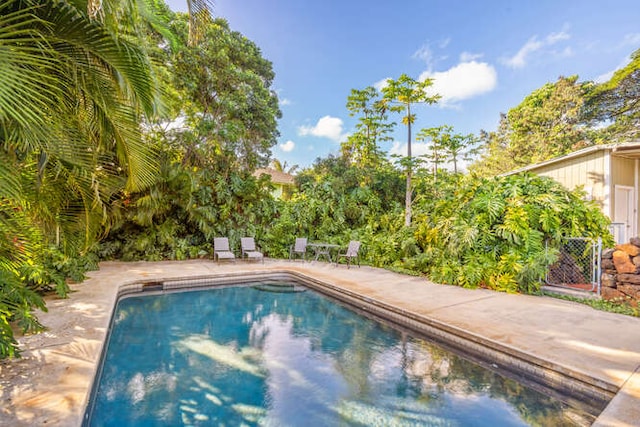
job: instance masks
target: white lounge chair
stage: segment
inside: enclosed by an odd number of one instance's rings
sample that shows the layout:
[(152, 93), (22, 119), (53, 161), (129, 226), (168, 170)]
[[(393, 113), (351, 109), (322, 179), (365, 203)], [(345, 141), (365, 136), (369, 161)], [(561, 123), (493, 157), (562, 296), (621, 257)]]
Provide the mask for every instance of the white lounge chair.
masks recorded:
[(255, 241), (253, 237), (245, 237), (241, 239), (241, 246), (242, 258), (261, 260), (264, 264), (264, 257), (262, 252), (260, 252), (256, 246)]
[(361, 245), (361, 241), (350, 241), (347, 249), (345, 253), (339, 252), (337, 256), (335, 265), (337, 266), (341, 258), (345, 258), (347, 263), (347, 267), (350, 268), (350, 264), (355, 260), (360, 268), (359, 251)]
[(224, 237), (218, 237), (214, 239), (214, 260), (219, 263), (220, 259), (235, 259), (235, 255), (230, 249), (228, 238)]
[(294, 245), (290, 246), (290, 250), (289, 259), (294, 259), (297, 255), (302, 257), (306, 261), (307, 242), (307, 238), (296, 238)]

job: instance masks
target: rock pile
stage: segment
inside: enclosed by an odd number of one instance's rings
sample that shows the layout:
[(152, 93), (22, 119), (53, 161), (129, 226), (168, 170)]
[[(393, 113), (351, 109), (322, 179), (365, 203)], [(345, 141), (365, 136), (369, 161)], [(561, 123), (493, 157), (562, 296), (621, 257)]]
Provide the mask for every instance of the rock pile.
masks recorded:
[(640, 237), (630, 238), (630, 242), (626, 244), (619, 244), (614, 248), (603, 251), (602, 258), (602, 298), (609, 300), (614, 300), (627, 302), (633, 306), (639, 307), (640, 297)]

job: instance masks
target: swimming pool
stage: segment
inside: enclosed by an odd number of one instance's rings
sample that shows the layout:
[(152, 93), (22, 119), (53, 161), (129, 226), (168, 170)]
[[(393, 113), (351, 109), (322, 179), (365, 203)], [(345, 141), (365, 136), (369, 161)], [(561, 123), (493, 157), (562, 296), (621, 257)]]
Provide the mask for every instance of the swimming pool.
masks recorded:
[(594, 417), (499, 374), (481, 367), (424, 339), (361, 315), (344, 305), (297, 284), (261, 283), (252, 285), (226, 286), (187, 292), (164, 292), (121, 299), (114, 312), (110, 334), (84, 423), (91, 426), (130, 425), (361, 425), (590, 425)]

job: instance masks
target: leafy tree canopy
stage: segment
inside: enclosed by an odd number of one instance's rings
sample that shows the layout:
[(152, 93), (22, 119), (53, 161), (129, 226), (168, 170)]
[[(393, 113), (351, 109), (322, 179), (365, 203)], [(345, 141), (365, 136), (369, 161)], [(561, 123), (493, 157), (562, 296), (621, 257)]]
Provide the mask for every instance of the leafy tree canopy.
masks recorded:
[(174, 14), (170, 20), (170, 28), (175, 32), (177, 44), (156, 52), (158, 73), (165, 79), (166, 91), (171, 94), (170, 121), (153, 122), (146, 138), (160, 153), (161, 169), (155, 184), (146, 191), (124, 193), (120, 201), (120, 215), (107, 239), (102, 244), (101, 257), (129, 259), (182, 259), (204, 256), (210, 252), (212, 238), (221, 235), (229, 236), (235, 244), (241, 235), (251, 235), (260, 240), (264, 232), (261, 225), (274, 216), (275, 201), (269, 196), (267, 181), (255, 179), (251, 174), (257, 165), (265, 165), (277, 135), (276, 119), (280, 116), (277, 98), (271, 87), (274, 76), (271, 63), (263, 58), (257, 46), (237, 32), (232, 31), (225, 20), (212, 20), (203, 29), (205, 37), (196, 46), (188, 43), (188, 19), (184, 14)]
[(263, 58), (259, 49), (255, 44), (239, 33), (231, 30), (225, 20), (217, 19), (208, 25), (203, 40), (196, 46), (187, 46), (187, 16), (178, 14), (172, 26), (183, 42), (177, 52), (172, 56), (174, 84), (180, 95), (182, 110), (188, 129), (187, 134), (183, 135), (183, 141), (193, 157), (189, 160), (195, 164), (216, 163), (219, 168), (253, 170), (259, 165), (266, 165), (271, 149), (277, 142), (277, 120), (281, 115), (276, 94), (271, 88), (274, 76), (271, 63)]
[(554, 83), (547, 83), (527, 96), (520, 104), (501, 117), (498, 129), (494, 132), (484, 133), (484, 157), (471, 169), (486, 175), (490, 175), (504, 172), (566, 154), (592, 144), (588, 139), (581, 121), (581, 112), (589, 85), (578, 82), (578, 76), (561, 77)]
[(375, 168), (385, 163), (385, 153), (379, 147), (379, 143), (392, 140), (390, 133), (396, 125), (388, 121), (387, 108), (379, 93), (375, 88), (370, 86), (362, 90), (353, 89), (347, 100), (347, 108), (351, 116), (358, 116), (358, 122), (356, 126), (356, 130), (341, 146), (342, 155), (348, 159), (356, 166), (364, 169)]
[(640, 48), (631, 54), (631, 61), (625, 66), (614, 73), (610, 80), (594, 87), (587, 97), (585, 109), (585, 117), (588, 123), (599, 129), (592, 137), (599, 143), (624, 142), (640, 138)]

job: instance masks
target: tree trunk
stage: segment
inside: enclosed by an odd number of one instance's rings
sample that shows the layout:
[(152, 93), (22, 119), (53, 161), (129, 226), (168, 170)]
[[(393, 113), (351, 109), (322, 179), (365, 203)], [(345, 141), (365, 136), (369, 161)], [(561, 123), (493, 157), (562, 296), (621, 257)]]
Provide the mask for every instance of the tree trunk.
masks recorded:
[(412, 217), (412, 201), (411, 178), (411, 171), (409, 170), (407, 174), (407, 178), (406, 183), (407, 189), (405, 199), (405, 226), (408, 227), (411, 225)]
[(406, 188), (405, 203), (405, 226), (408, 227), (411, 225), (412, 217), (411, 205), (412, 203), (412, 190), (411, 186), (412, 168), (411, 162), (412, 158), (411, 145), (411, 119), (410, 104), (407, 104), (407, 120), (408, 136), (407, 155), (408, 159), (407, 172)]

